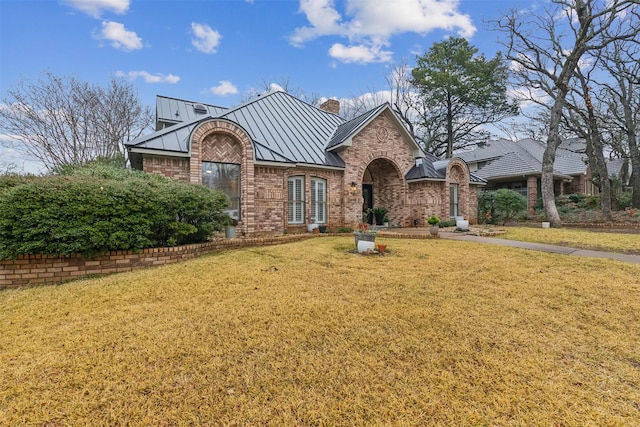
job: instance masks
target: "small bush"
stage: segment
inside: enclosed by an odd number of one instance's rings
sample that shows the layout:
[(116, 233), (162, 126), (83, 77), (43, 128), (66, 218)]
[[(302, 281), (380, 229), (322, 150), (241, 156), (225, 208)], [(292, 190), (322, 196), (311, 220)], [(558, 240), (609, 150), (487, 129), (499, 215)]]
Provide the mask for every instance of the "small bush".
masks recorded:
[(619, 193), (615, 195), (615, 204), (618, 210), (624, 210), (632, 205), (632, 193), (628, 191), (624, 191)]
[(54, 176), (44, 177), (14, 186), (0, 193), (0, 259), (14, 258), (21, 254), (63, 254), (80, 253), (89, 254), (114, 250), (139, 250), (146, 247), (175, 245), (205, 241), (213, 231), (222, 230), (223, 210), (230, 202), (225, 195), (203, 186), (169, 180), (160, 177), (113, 167), (92, 166), (85, 170), (76, 170), (68, 176)]
[(351, 233), (354, 231), (353, 228), (349, 227), (340, 227), (336, 229), (336, 233)]
[(513, 219), (526, 212), (527, 206), (527, 201), (525, 197), (515, 191), (508, 189), (499, 189), (494, 192), (489, 192), (485, 193), (479, 198), (478, 205), (478, 219), (479, 223), (486, 223), (493, 224), (500, 223), (504, 224), (508, 221)]
[(492, 191), (490, 192), (484, 192), (478, 199), (478, 223), (483, 224), (496, 224), (495, 213), (495, 205), (494, 192)]
[(457, 225), (456, 222), (456, 220), (441, 220), (438, 224), (438, 225), (440, 228), (453, 227)]

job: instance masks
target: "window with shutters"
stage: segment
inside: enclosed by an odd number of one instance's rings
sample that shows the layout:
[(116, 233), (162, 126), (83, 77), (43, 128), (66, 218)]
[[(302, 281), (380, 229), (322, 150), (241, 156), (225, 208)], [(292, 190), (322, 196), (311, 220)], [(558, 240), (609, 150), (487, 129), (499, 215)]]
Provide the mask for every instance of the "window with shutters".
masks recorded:
[(206, 162), (202, 162), (202, 183), (210, 188), (220, 191), (227, 195), (232, 202), (225, 212), (235, 219), (240, 219), (241, 194), (240, 179), (240, 165), (230, 163)]
[(304, 184), (304, 177), (300, 176), (296, 176), (288, 178), (288, 224), (304, 224), (304, 191), (305, 193)]
[(327, 222), (327, 217), (326, 213), (327, 209), (326, 203), (327, 197), (327, 183), (325, 179), (319, 178), (311, 178), (311, 214), (313, 222), (322, 224)]

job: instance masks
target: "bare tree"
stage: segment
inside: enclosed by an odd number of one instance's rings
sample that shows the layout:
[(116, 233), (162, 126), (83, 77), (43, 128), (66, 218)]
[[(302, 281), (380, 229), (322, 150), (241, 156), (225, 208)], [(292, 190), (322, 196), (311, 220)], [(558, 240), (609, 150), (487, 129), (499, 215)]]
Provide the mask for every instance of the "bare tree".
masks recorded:
[(294, 85), (291, 80), (290, 76), (282, 76), (273, 82), (263, 78), (256, 88), (249, 91), (246, 95), (241, 98), (241, 102), (248, 102), (266, 94), (279, 91), (287, 93), (311, 105), (317, 105), (321, 99), (320, 95), (314, 92), (308, 93), (299, 86)]
[(611, 185), (604, 155), (604, 143), (601, 128), (602, 116), (599, 109), (594, 104), (591, 85), (593, 82), (590, 75), (594, 70), (593, 66), (588, 72), (577, 67), (576, 74), (579, 85), (572, 87), (575, 96), (571, 96), (567, 103), (565, 126), (586, 141), (586, 152), (592, 175), (592, 181), (597, 184), (600, 191), (601, 206), (603, 219), (607, 221), (612, 220), (611, 203)]
[(107, 87), (89, 84), (74, 77), (60, 76), (45, 71), (37, 81), (23, 80), (7, 92), (0, 110), (0, 130), (11, 140), (16, 149), (41, 161), (49, 171), (64, 165), (80, 165), (95, 159), (119, 157), (126, 161), (123, 143), (136, 138), (153, 123), (153, 116), (149, 107), (142, 107), (132, 86), (124, 81), (112, 79)]
[[(507, 49), (507, 58), (515, 63), (522, 84), (534, 88), (548, 88), (547, 93), (551, 96), (550, 111), (550, 118), (547, 143), (543, 157), (542, 180), (542, 198), (547, 219), (555, 227), (562, 226), (555, 202), (553, 168), (557, 149), (561, 142), (559, 132), (563, 110), (566, 106), (567, 95), (571, 89), (571, 81), (575, 76), (575, 71), (586, 52), (602, 49), (614, 41), (631, 39), (637, 35), (639, 22), (638, 15), (638, 0), (611, 0), (607, 2), (596, 0), (551, 0), (551, 6), (542, 13), (521, 13), (515, 10), (497, 22), (498, 28), (508, 34)], [(608, 31), (614, 27), (616, 31)]]
[(640, 151), (638, 129), (640, 121), (640, 63), (638, 59), (640, 55), (640, 38), (636, 38), (627, 43), (620, 41), (616, 41), (610, 44), (603, 52), (599, 59), (600, 65), (610, 73), (611, 80), (605, 83), (601, 98), (607, 106), (607, 116), (611, 124), (613, 137), (619, 143), (616, 147), (621, 155), (630, 159), (632, 168), (630, 183), (633, 190), (632, 201), (632, 207), (640, 208)]

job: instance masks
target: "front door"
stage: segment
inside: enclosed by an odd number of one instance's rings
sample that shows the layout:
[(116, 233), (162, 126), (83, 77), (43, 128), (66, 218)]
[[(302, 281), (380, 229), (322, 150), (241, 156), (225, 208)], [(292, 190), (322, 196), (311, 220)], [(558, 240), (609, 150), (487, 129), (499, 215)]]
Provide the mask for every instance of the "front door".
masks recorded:
[[(362, 211), (364, 212), (368, 210), (368, 209), (373, 210), (373, 184), (363, 184), (362, 187), (363, 198), (363, 202)], [(368, 224), (373, 224), (374, 218), (373, 214), (370, 210), (365, 222), (370, 223)], [(363, 218), (364, 221), (364, 215)]]

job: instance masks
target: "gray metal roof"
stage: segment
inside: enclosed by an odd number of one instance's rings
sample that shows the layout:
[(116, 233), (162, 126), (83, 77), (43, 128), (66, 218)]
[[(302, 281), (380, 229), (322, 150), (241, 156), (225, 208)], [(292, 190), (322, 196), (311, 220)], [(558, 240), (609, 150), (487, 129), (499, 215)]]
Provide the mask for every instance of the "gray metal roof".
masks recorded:
[[(207, 104), (161, 96), (156, 96), (156, 122), (165, 122), (172, 123), (189, 122), (200, 119), (209, 115), (214, 117), (225, 112), (227, 109), (223, 107)], [(205, 110), (201, 110), (195, 106), (202, 106)]]
[(211, 115), (204, 118), (196, 119), (189, 122), (181, 123), (172, 126), (138, 138), (124, 144), (130, 149), (134, 149), (155, 150), (182, 154), (187, 155), (189, 152), (189, 143), (191, 134), (201, 121), (211, 118)]
[[(220, 109), (212, 107), (209, 114), (195, 114), (192, 107), (198, 103), (158, 96), (158, 113), (168, 120), (174, 110), (179, 112), (175, 119), (187, 116), (191, 118), (137, 139), (126, 144), (132, 152), (154, 151), (186, 156), (190, 153), (189, 142), (193, 131), (202, 122), (212, 119), (228, 120), (242, 127), (252, 140), (256, 160), (292, 164), (303, 164), (343, 168), (345, 164), (342, 158), (331, 148), (335, 148), (359, 131), (378, 115), (387, 109), (393, 113), (388, 103), (377, 107), (356, 118), (349, 121), (304, 102), (284, 92), (273, 92), (230, 109)], [(424, 158), (427, 169), (412, 172), (412, 176), (419, 178), (440, 178), (438, 174), (434, 172), (431, 163), (437, 158), (428, 155)], [(416, 152), (421, 152), (417, 144), (409, 135)]]
[[(424, 157), (413, 166), (405, 176), (406, 181), (430, 179), (437, 180), (446, 180), (446, 170), (451, 160), (452, 159), (439, 159), (427, 152)], [(483, 185), (487, 182), (480, 177), (470, 172), (470, 183)]]
[[(253, 141), (266, 148), (271, 153), (286, 159), (290, 162), (316, 165), (339, 166), (333, 157), (327, 157), (325, 153), (325, 147), (339, 125), (344, 123), (344, 119), (302, 101), (284, 92), (273, 92), (225, 112), (217, 117), (230, 120), (241, 126), (249, 135)], [(281, 161), (268, 154), (267, 158), (257, 158), (260, 160)]]
[(341, 124), (336, 131), (331, 140), (326, 147), (328, 150), (336, 147), (343, 143), (358, 131), (362, 127), (366, 125), (369, 121), (375, 117), (384, 109), (390, 105), (385, 103), (347, 122)]

